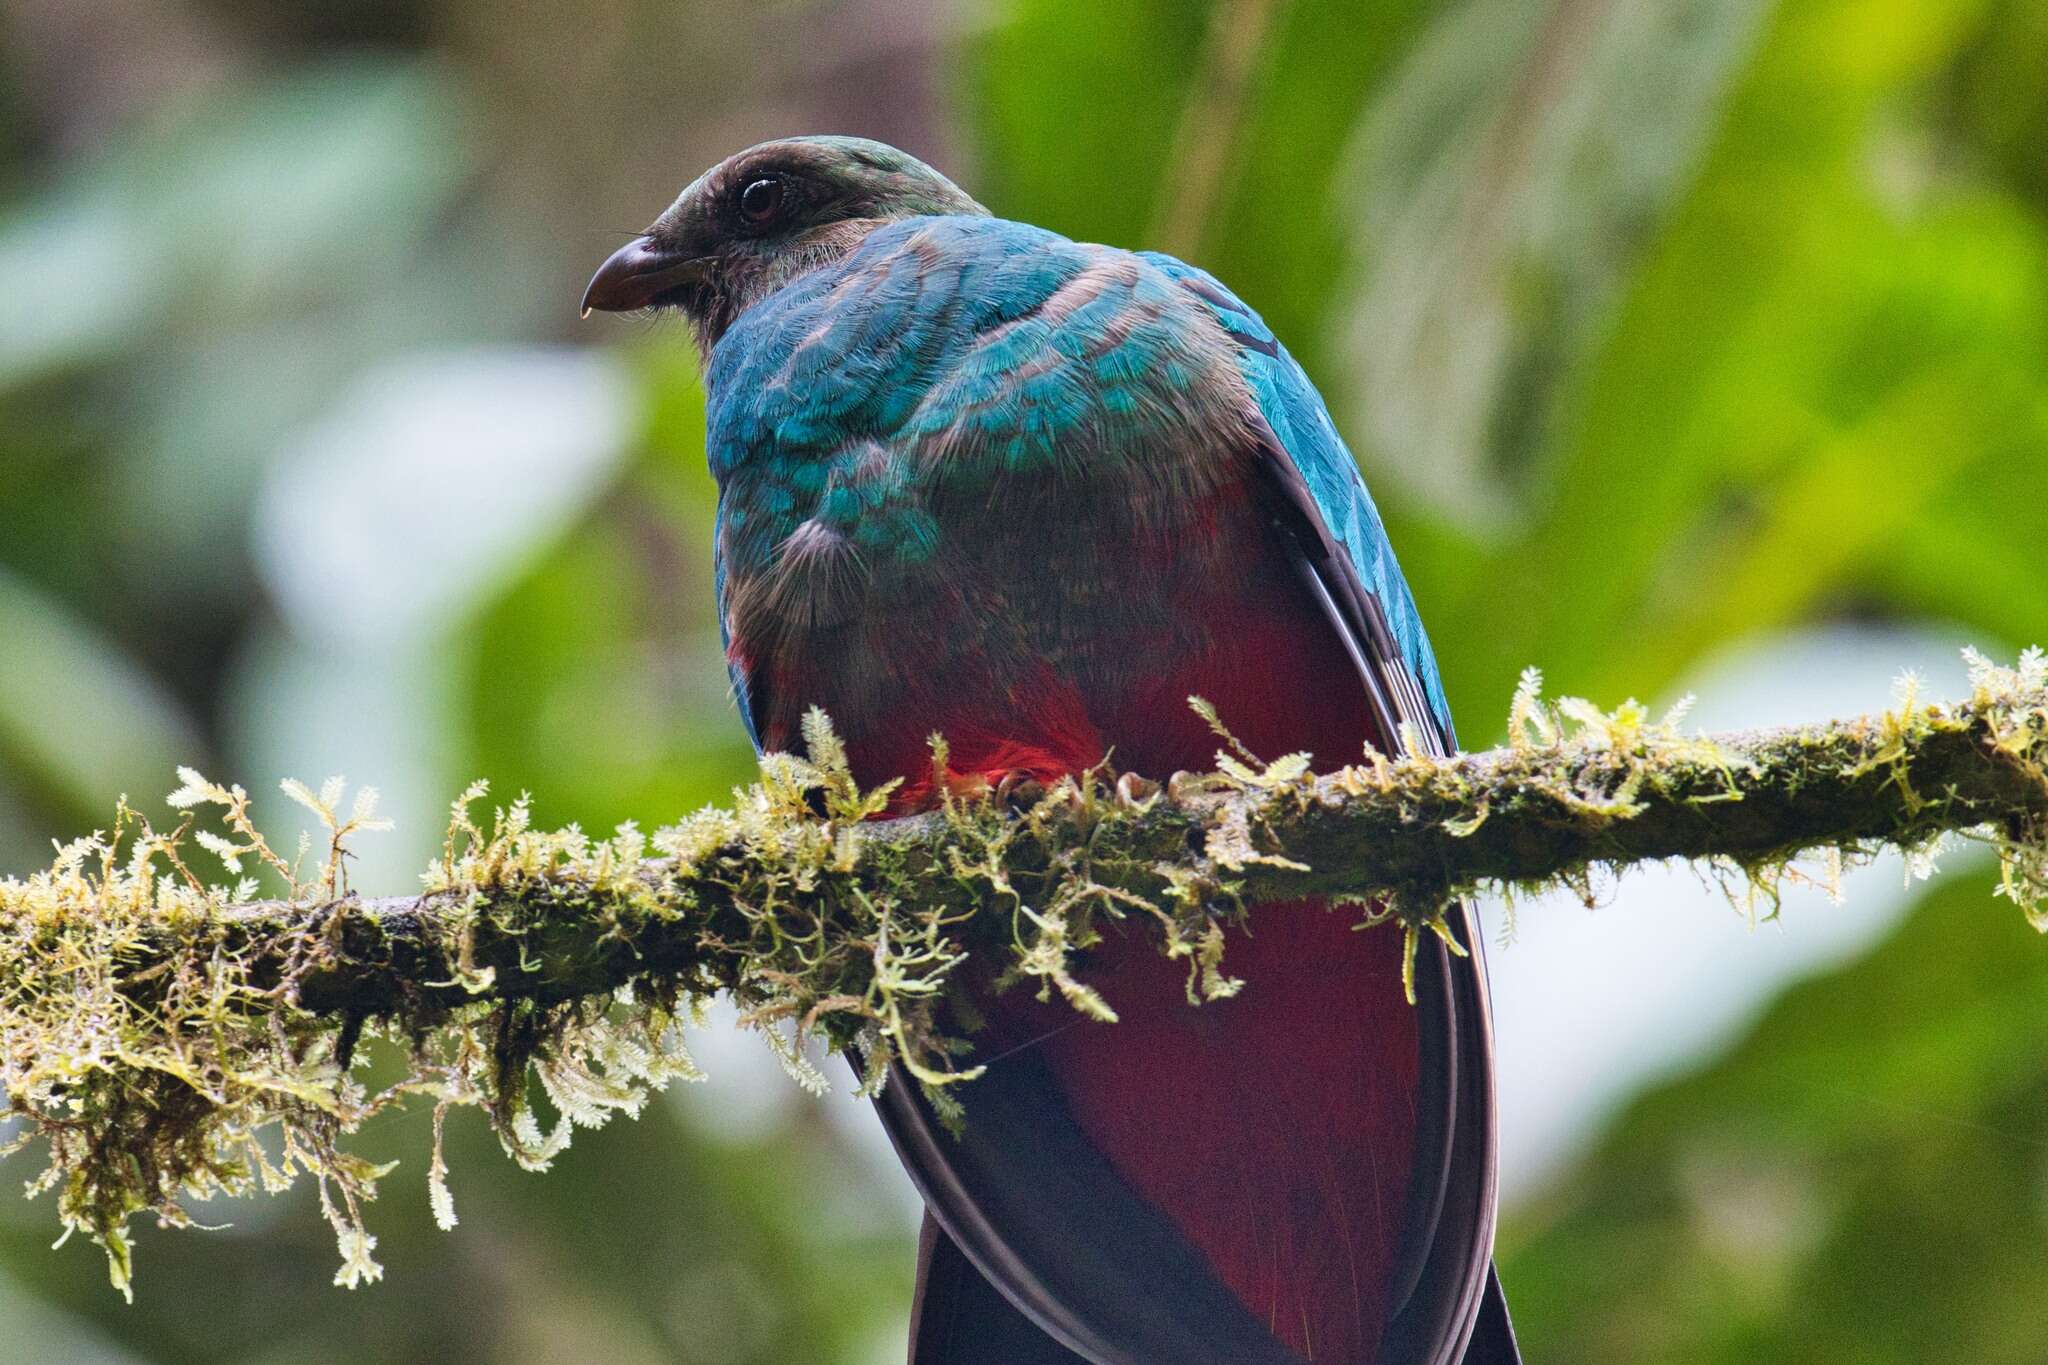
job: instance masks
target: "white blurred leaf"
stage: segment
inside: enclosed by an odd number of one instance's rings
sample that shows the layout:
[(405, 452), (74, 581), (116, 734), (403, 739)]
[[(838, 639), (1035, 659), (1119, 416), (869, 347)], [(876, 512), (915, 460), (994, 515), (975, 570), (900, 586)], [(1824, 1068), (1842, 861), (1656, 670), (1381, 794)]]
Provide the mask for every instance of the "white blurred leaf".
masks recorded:
[(594, 352), (532, 348), (481, 348), (403, 357), (380, 366), (348, 389), (329, 413), (276, 465), (258, 503), (256, 555), (274, 596), (296, 630), (336, 646), (394, 644), (418, 639), (452, 624), (578, 519), (615, 470), (630, 439), (636, 404), (632, 387), (610, 357)]

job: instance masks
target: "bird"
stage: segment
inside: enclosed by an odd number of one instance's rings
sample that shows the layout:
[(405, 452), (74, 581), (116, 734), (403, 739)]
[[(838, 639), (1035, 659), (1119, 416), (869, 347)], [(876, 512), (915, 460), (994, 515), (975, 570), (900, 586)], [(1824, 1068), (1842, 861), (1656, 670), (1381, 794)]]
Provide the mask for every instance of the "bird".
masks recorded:
[[(718, 488), (714, 582), (735, 700), (757, 750), (795, 751), (810, 708), (828, 712), (862, 786), (899, 781), (892, 810), (912, 810), (952, 792), (1015, 792), (1106, 767), (1156, 780), (1214, 767), (1219, 738), (1187, 699), (1202, 697), (1250, 753), (1306, 753), (1320, 770), (1410, 748), (1441, 755), (1456, 746), (1448, 703), (1418, 611), (1354, 459), (1302, 368), (1251, 307), (1209, 273), (1164, 254), (1080, 242), (991, 212), (925, 161), (860, 137), (802, 136), (760, 143), (710, 168), (594, 273), (581, 303), (590, 311), (679, 313), (694, 334), (706, 390), (706, 455)], [(1104, 1025), (1026, 991), (974, 988), (976, 1078), (956, 1135), (917, 1086), (897, 1076), (877, 1097), (883, 1124), (925, 1206), (908, 1354), (912, 1365), (1503, 1365), (1520, 1360), (1492, 1257), (1497, 1201), (1492, 1039), (1479, 923), (1468, 906), (1451, 910), (1449, 944), (1423, 934), (1406, 997), (1401, 927), (1306, 902), (1257, 906), (1225, 934), (1237, 995), (1194, 1006), (1184, 976), (1135, 923), (1108, 923), (1080, 968), (1119, 1019)]]

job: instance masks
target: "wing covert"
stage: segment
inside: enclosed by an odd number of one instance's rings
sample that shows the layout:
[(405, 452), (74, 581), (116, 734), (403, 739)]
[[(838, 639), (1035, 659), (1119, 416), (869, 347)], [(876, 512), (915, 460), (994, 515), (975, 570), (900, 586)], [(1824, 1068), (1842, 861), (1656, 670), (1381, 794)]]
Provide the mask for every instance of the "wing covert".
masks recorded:
[(1169, 256), (1142, 252), (1144, 258), (1201, 300), (1239, 349), (1239, 370), (1257, 403), (1280, 512), (1326, 579), (1324, 586), (1360, 643), (1365, 663), (1385, 675), (1370, 681), (1399, 703), (1397, 715), (1448, 752), (1455, 747), (1455, 733), (1434, 656), (1411, 593), (1392, 552), (1390, 540), (1353, 457), (1306, 374), (1255, 312), (1211, 275)]
[[(1254, 430), (1276, 528), (1291, 543), (1299, 570), (1352, 657), (1387, 734), (1407, 734), (1434, 754), (1449, 754), (1456, 739), (1433, 653), (1382, 523), (1351, 454), (1305, 373), (1252, 310), (1213, 277), (1172, 257), (1147, 252), (1146, 259), (1202, 301), (1237, 346), (1240, 370), (1258, 405)], [(1497, 1174), (1490, 1009), (1478, 920), (1469, 904), (1459, 904), (1448, 915), (1464, 956), (1454, 961), (1440, 944), (1424, 944), (1434, 969), (1449, 977), (1443, 1031), (1434, 1038), (1436, 1062), (1448, 1072), (1456, 1106), (1441, 1149), (1441, 1187), (1436, 1217), (1404, 1305), (1390, 1325), (1386, 1345), (1394, 1359), (1449, 1365), (1460, 1360), (1490, 1282)]]

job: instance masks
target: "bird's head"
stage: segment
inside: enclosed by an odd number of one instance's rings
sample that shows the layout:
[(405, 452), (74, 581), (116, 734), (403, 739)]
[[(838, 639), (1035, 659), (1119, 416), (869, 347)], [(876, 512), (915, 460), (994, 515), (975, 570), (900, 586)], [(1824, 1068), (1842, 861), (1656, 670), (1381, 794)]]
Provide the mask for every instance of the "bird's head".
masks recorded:
[(674, 307), (690, 320), (705, 352), (744, 309), (801, 273), (840, 258), (883, 222), (926, 215), (983, 214), (987, 211), (945, 177), (912, 156), (884, 144), (852, 137), (812, 136), (763, 143), (726, 159), (691, 183), (645, 233), (616, 251), (596, 272), (583, 297), (583, 310), (625, 311)]

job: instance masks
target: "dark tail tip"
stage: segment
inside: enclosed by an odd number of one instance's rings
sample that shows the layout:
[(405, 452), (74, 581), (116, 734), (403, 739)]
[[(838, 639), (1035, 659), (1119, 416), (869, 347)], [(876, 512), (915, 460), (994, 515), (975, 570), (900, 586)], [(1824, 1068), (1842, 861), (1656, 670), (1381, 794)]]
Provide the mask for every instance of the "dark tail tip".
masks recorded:
[(1463, 1365), (1522, 1365), (1522, 1359), (1496, 1269), (1489, 1267), (1487, 1282), (1472, 1336), (1463, 1358)]

